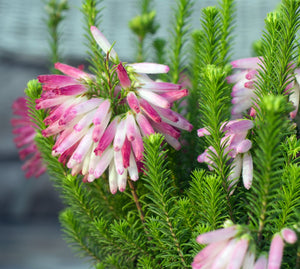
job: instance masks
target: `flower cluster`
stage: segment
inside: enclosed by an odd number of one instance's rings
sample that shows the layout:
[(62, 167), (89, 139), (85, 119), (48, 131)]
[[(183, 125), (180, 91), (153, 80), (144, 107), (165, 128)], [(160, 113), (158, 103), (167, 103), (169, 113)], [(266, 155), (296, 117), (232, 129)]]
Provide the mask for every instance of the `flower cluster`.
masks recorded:
[[(230, 188), (234, 185), (240, 176), (241, 172), (245, 188), (249, 189), (251, 187), (253, 175), (253, 168), (252, 157), (250, 151), (249, 151), (252, 146), (252, 142), (246, 138), (248, 131), (254, 126), (252, 120), (233, 120), (226, 122), (221, 126), (221, 130), (224, 134), (224, 136), (221, 140), (221, 145), (225, 147), (224, 154), (228, 154), (231, 158), (231, 172), (228, 178)], [(216, 150), (211, 146), (202, 153), (202, 154), (198, 156), (198, 162), (204, 162), (208, 164), (211, 171), (215, 166), (212, 153), (216, 154)], [(202, 129), (198, 129), (198, 136), (210, 135), (209, 131), (205, 128), (200, 128)]]
[(34, 140), (36, 133), (35, 129), (28, 111), (27, 101), (25, 97), (20, 97), (14, 101), (12, 107), (14, 116), (11, 122), (13, 129), (13, 133), (15, 136), (14, 141), (16, 146), (19, 150), (19, 155), (22, 160), (27, 159), (22, 167), (25, 172), (25, 176), (28, 178), (33, 176), (38, 177), (46, 171), (46, 166), (43, 164), (41, 155), (38, 149)]
[[(133, 180), (137, 180), (140, 165), (144, 150), (142, 137), (157, 132), (164, 134), (166, 141), (176, 149), (180, 148), (179, 138), (181, 129), (190, 131), (192, 126), (187, 120), (171, 109), (173, 102), (187, 95), (187, 90), (176, 84), (153, 81), (147, 74), (165, 73), (169, 70), (168, 66), (152, 63), (145, 63), (123, 64), (109, 42), (97, 28), (92, 25), (91, 32), (96, 41), (113, 64), (111, 72), (117, 74), (112, 77), (117, 82), (112, 82), (114, 94), (100, 95), (105, 89), (94, 75), (85, 72), (79, 69), (60, 63), (55, 63), (55, 68), (61, 71), (64, 75), (42, 75), (37, 78), (42, 84), (43, 91), (40, 99), (36, 100), (36, 109), (48, 109), (49, 114), (45, 121), (47, 128), (41, 132), (45, 136), (55, 136), (55, 144), (53, 148), (53, 155), (59, 155), (58, 160), (72, 170), (72, 175), (83, 174), (85, 181), (91, 182), (102, 175), (107, 168), (109, 169), (109, 181), (110, 189), (113, 194), (118, 190), (125, 191), (128, 176)], [(99, 90), (97, 91), (91, 90), (91, 86)]]
[(234, 225), (226, 223), (226, 227), (199, 235), (196, 239), (198, 243), (208, 245), (196, 255), (192, 264), (192, 269), (209, 268), (233, 268), (238, 269), (242, 268), (257, 269), (280, 269), (283, 254), (284, 242), (291, 244), (294, 244), (297, 240), (296, 234), (292, 229), (285, 228), (279, 233), (274, 236), (271, 243), (269, 254), (265, 253), (261, 253), (256, 259), (256, 249), (254, 241), (251, 236), (250, 232), (240, 225)]
[[(242, 118), (242, 113), (249, 110), (252, 106), (254, 100), (258, 99), (254, 89), (254, 84), (256, 80), (256, 76), (258, 72), (260, 61), (258, 57), (252, 57), (254, 58), (249, 58), (234, 60), (236, 61), (231, 62), (232, 67), (237, 69), (238, 71), (233, 74), (227, 78), (228, 83), (234, 83), (232, 90), (232, 102), (233, 106), (231, 111), (232, 117), (234, 119), (238, 118)], [(250, 111), (250, 115), (253, 116), (256, 111), (252, 108)]]
[[(234, 84), (232, 91), (232, 103), (233, 105), (231, 113), (233, 119), (242, 118), (242, 113), (249, 111), (250, 116), (255, 116), (255, 101), (257, 100), (257, 96), (255, 92), (254, 85), (257, 79), (258, 72), (262, 65), (261, 58), (257, 57), (253, 57), (251, 58), (239, 59), (231, 62), (232, 67), (238, 70), (232, 76), (227, 77), (227, 81)], [(290, 114), (290, 118), (295, 118), (298, 112), (299, 105), (300, 83), (300, 70), (298, 67), (294, 72), (295, 79), (286, 87), (285, 92), (290, 94), (289, 99), (293, 104), (295, 108)]]

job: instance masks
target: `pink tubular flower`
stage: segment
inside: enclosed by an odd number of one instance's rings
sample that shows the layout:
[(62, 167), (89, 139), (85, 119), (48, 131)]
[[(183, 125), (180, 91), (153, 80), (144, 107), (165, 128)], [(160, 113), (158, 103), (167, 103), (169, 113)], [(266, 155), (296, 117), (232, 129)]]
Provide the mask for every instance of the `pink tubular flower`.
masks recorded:
[(230, 268), (234, 269), (245, 268), (253, 268), (254, 260), (255, 259), (254, 254), (249, 245), (250, 240), (250, 236), (247, 232), (243, 232), (243, 228), (239, 225), (231, 225), (231, 226), (206, 233), (202, 234), (197, 237), (197, 242), (203, 244), (209, 244), (196, 255), (192, 264), (192, 269), (209, 268)]
[[(234, 84), (232, 91), (232, 98), (233, 96), (232, 103), (233, 105), (231, 113), (233, 118), (241, 118), (243, 113), (247, 111), (251, 108), (253, 103), (257, 99), (257, 95), (255, 94), (254, 85), (253, 85), (256, 80), (256, 75), (258, 72), (259, 64), (261, 64), (260, 60), (257, 56), (252, 58), (248, 58), (236, 60), (230, 63), (233, 67), (239, 70), (231, 76), (227, 77), (227, 81)], [(253, 108), (250, 113), (253, 117), (254, 113)]]
[(261, 255), (257, 260), (254, 265), (253, 269), (267, 269), (267, 262), (268, 264), (267, 257), (265, 255)]
[[(143, 63), (123, 64), (121, 61), (117, 66), (117, 74), (122, 88), (124, 88), (127, 92), (127, 96), (126, 100), (129, 107), (130, 107), (142, 133), (148, 134), (154, 131), (164, 134), (168, 143), (175, 148), (179, 150), (180, 146), (178, 139), (180, 133), (177, 129), (181, 129), (191, 131), (193, 127), (187, 120), (177, 113), (171, 110), (171, 107), (173, 102), (182, 98), (188, 94), (187, 89), (181, 89), (180, 84), (175, 84), (163, 82), (158, 82), (154, 81), (145, 74), (150, 74), (165, 73), (169, 71), (169, 67), (164, 65), (153, 63)], [(96, 41), (105, 53), (108, 53), (111, 46), (104, 36), (96, 27), (92, 26), (91, 31)]]
[[(254, 107), (257, 96), (255, 92), (254, 85), (255, 81), (257, 80), (256, 76), (260, 67), (262, 63), (260, 57), (255, 57), (251, 58), (248, 58), (236, 60), (231, 63), (232, 67), (238, 70), (237, 72), (227, 78), (228, 83), (234, 83), (232, 90), (232, 101), (233, 107), (231, 113), (233, 118), (241, 118), (243, 113), (249, 111), (250, 115), (254, 116), (256, 112)], [(299, 107), (300, 85), (300, 68), (296, 68), (294, 72), (295, 79), (289, 84), (285, 90), (287, 92), (290, 94), (289, 99), (293, 104), (295, 108), (290, 114), (290, 116), (292, 119), (296, 117)]]
[(43, 163), (41, 155), (36, 145), (34, 140), (36, 133), (34, 126), (28, 113), (28, 109), (27, 102), (25, 97), (20, 97), (14, 101), (12, 106), (14, 117), (11, 121), (13, 127), (13, 131), (12, 131), (15, 136), (14, 140), (15, 144), (19, 150), (19, 155), (21, 160), (27, 159), (22, 167), (23, 170), (26, 171), (25, 176), (28, 178), (33, 176), (37, 178), (46, 171), (46, 167)]
[(283, 254), (284, 243), (282, 237), (278, 234), (276, 234), (273, 238), (271, 244), (269, 254), (268, 265), (268, 269), (279, 269), (281, 265)]
[(265, 253), (260, 253), (257, 259), (256, 256), (256, 249), (254, 241), (250, 234), (248, 229), (240, 225), (234, 225), (230, 222), (226, 227), (199, 235), (196, 240), (199, 244), (207, 244), (207, 246), (200, 251), (195, 257), (192, 266), (193, 269), (208, 268), (212, 269), (217, 268), (244, 269), (279, 269), (281, 265), (283, 255), (284, 241), (288, 242), (284, 238), (284, 233), (290, 242), (295, 243), (297, 239), (294, 231), (286, 228), (284, 229), (273, 237), (270, 248), (269, 255)]
[(285, 228), (281, 230), (281, 232), (274, 235), (270, 246), (268, 261), (268, 269), (280, 269), (283, 257), (284, 241), (288, 243), (293, 244), (297, 241), (297, 237), (296, 233), (292, 230), (287, 228)]
[(176, 84), (161, 82), (156, 82), (149, 78), (146, 73), (151, 74), (168, 72), (169, 68), (164, 65), (152, 63), (146, 63), (124, 64), (120, 62), (117, 54), (105, 37), (96, 27), (92, 26), (91, 33), (110, 61), (112, 61), (112, 87), (100, 83), (106, 78), (98, 79), (93, 75), (87, 73), (80, 69), (60, 63), (55, 63), (55, 68), (61, 71), (64, 75), (44, 75), (37, 77), (42, 84), (43, 91), (40, 99), (36, 100), (36, 109), (45, 109), (50, 113), (45, 120), (47, 128), (41, 132), (45, 136), (55, 136), (55, 143), (52, 153), (61, 162), (71, 169), (71, 175), (82, 174), (84, 182), (91, 182), (108, 170), (108, 179), (111, 193), (125, 190), (128, 176), (131, 180), (137, 180), (144, 152), (143, 137), (158, 131), (166, 135), (166, 139), (175, 149), (180, 147), (178, 140), (180, 133), (179, 129), (190, 131), (192, 127), (190, 123), (177, 113), (171, 110), (173, 102), (187, 95), (187, 91)]
[[(251, 187), (253, 176), (253, 165), (252, 158), (250, 150), (252, 146), (252, 142), (248, 139), (246, 139), (247, 134), (250, 129), (253, 128), (253, 122), (250, 120), (233, 120), (223, 124), (221, 129), (225, 134), (221, 141), (222, 145), (224, 142), (226, 147), (224, 153), (231, 157), (232, 162), (231, 165), (231, 172), (228, 178), (230, 188), (236, 183), (242, 171), (243, 181), (245, 188), (249, 189)], [(198, 156), (198, 162), (204, 162), (208, 164), (211, 171), (215, 165), (212, 158), (211, 152), (216, 153), (215, 148), (209, 147), (202, 154)], [(205, 128), (200, 128), (202, 129), (198, 129), (198, 136), (210, 135), (209, 131)]]
[[(192, 130), (192, 125), (184, 118), (179, 114), (170, 109), (173, 102), (180, 99), (188, 94), (186, 89), (180, 90), (181, 85), (163, 82), (156, 82), (152, 80), (144, 74), (140, 74), (136, 73), (133, 79), (132, 86), (133, 90), (128, 93), (127, 98), (127, 102), (132, 111), (135, 115), (138, 122), (143, 124), (139, 126), (142, 132), (148, 134), (155, 131), (164, 134), (168, 143), (176, 149), (180, 149), (180, 145), (178, 141), (180, 134), (179, 129), (190, 131)], [(118, 76), (122, 87), (128, 88), (128, 77), (126, 69), (120, 63), (118, 66)], [(136, 63), (135, 65), (135, 70), (139, 70)], [(128, 65), (130, 70), (133, 65)], [(145, 70), (147, 65), (145, 64), (143, 71)], [(143, 123), (140, 122), (142, 118)]]
[[(58, 160), (68, 166), (71, 170), (71, 175), (76, 175), (80, 173), (84, 176), (84, 181), (92, 182), (95, 178), (99, 178), (113, 161), (114, 154), (111, 146), (116, 127), (119, 121), (119, 117), (112, 118), (111, 104), (110, 100), (93, 95), (88, 99), (89, 89), (88, 83), (95, 80), (93, 76), (81, 70), (58, 62), (55, 67), (66, 75), (44, 75), (37, 77), (43, 86), (43, 92), (40, 99), (36, 100), (36, 109), (46, 109), (50, 112), (44, 123), (49, 126), (41, 132), (45, 136), (55, 136), (55, 143), (52, 153), (54, 156), (59, 155)], [(110, 187), (112, 193), (116, 193), (118, 185), (113, 183)], [(63, 90), (67, 87), (67, 91)]]

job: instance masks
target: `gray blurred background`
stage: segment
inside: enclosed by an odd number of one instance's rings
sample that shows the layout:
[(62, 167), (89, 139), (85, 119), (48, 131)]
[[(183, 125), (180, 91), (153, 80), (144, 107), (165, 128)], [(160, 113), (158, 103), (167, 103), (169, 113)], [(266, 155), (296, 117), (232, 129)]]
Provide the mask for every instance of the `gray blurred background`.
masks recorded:
[[(63, 207), (57, 194), (53, 189), (51, 183), (46, 175), (38, 179), (25, 179), (18, 156), (17, 151), (12, 140), (10, 120), (11, 116), (11, 104), (18, 96), (22, 96), (28, 80), (35, 78), (40, 74), (48, 73), (48, 57), (47, 33), (43, 20), (45, 16), (43, 0), (0, 0), (0, 120), (1, 124), (0, 139), (0, 166), (1, 176), (0, 199), (0, 268), (9, 269), (45, 269), (52, 268), (63, 269), (91, 268), (85, 261), (75, 257), (62, 238), (59, 224), (57, 220), (58, 213)], [(267, 13), (273, 10), (278, 4), (280, 0), (237, 0), (237, 17), (235, 33), (235, 43), (233, 59), (251, 56), (252, 42), (260, 38), (264, 25), (264, 19)], [(133, 61), (135, 54), (135, 39), (127, 26), (130, 19), (137, 14), (137, 0), (106, 0), (104, 6), (102, 29), (110, 41), (117, 41), (115, 48), (123, 61)], [(83, 44), (82, 17), (79, 9), (81, 0), (72, 0), (68, 2), (71, 8), (66, 15), (66, 19), (63, 24), (62, 51), (67, 63), (79, 63), (86, 58), (86, 49)], [(174, 0), (154, 0), (154, 5), (157, 9), (157, 17), (161, 27), (155, 36), (167, 38)], [(201, 8), (210, 5), (214, 5), (218, 1), (210, 0), (195, 0), (194, 11), (192, 19), (192, 28), (196, 29), (200, 25), (199, 18)]]

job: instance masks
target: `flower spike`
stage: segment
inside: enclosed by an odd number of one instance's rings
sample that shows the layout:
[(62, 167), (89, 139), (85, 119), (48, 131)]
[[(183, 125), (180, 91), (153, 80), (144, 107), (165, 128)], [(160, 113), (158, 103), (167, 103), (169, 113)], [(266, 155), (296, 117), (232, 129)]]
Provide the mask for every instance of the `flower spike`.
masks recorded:
[(92, 26), (90, 30), (95, 40), (104, 52), (109, 54), (109, 60), (114, 63), (106, 65), (111, 69), (111, 73), (116, 72), (117, 76), (113, 76), (110, 85), (114, 85), (115, 94), (102, 95), (103, 86), (96, 76), (74, 67), (57, 62), (54, 66), (65, 75), (42, 75), (38, 77), (43, 90), (40, 98), (36, 100), (36, 108), (49, 110), (49, 116), (45, 119), (46, 129), (41, 131), (44, 136), (54, 136), (55, 144), (52, 150), (53, 155), (70, 169), (72, 175), (83, 174), (83, 182), (91, 182), (102, 175), (108, 169), (110, 189), (112, 193), (125, 190), (127, 174), (133, 180), (138, 180), (140, 162), (143, 158), (144, 148), (142, 137), (157, 132), (165, 134), (166, 141), (176, 149), (180, 148), (179, 138), (181, 129), (191, 131), (192, 127), (190, 123), (180, 115), (171, 110), (173, 102), (188, 94), (186, 89), (181, 89), (181, 85), (170, 83), (153, 81), (147, 74), (165, 73), (169, 70), (168, 66), (152, 63), (144, 63), (124, 64), (119, 61), (117, 54), (106, 38), (96, 27)]

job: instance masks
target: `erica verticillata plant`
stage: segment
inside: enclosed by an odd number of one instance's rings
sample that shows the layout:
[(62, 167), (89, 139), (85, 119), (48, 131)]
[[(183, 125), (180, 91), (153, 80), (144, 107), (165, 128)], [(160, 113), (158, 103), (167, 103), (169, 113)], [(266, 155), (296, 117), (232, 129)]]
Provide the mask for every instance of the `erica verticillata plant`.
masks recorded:
[[(17, 145), (26, 147), (20, 151), (22, 156), (35, 156), (27, 173), (38, 176), (46, 168), (67, 207), (59, 216), (67, 241), (81, 254), (90, 258), (94, 268), (238, 268), (270, 269), (299, 267), (300, 179), (299, 154), (300, 148), (298, 116), (300, 81), (298, 32), (300, 25), (299, 0), (283, 0), (277, 10), (267, 15), (265, 28), (260, 44), (259, 56), (231, 60), (233, 31), (235, 22), (236, 4), (234, 0), (221, 0), (215, 7), (205, 7), (198, 13), (192, 13), (195, 1), (185, 0), (174, 1), (170, 36), (159, 37), (154, 8), (149, 0), (140, 1), (142, 13), (130, 22), (130, 27), (139, 39), (137, 61), (122, 59), (100, 29), (103, 9), (101, 0), (84, 0), (82, 6), (86, 43), (88, 50), (88, 68), (74, 67), (57, 60), (54, 64), (55, 74), (39, 75), (37, 79), (29, 82), (26, 91), (27, 97), (19, 100), (14, 104), (15, 118), (13, 124)], [(140, 61), (155, 58), (145, 54), (149, 32), (155, 41), (154, 50), (159, 63)], [(200, 14), (200, 28), (193, 32), (189, 24), (192, 14)]]

